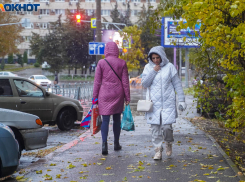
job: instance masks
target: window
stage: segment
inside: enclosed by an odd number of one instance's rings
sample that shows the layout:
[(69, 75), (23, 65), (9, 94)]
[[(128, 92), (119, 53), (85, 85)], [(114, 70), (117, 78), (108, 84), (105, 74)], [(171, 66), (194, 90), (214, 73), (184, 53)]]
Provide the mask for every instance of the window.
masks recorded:
[(138, 14), (138, 10), (131, 10), (131, 16), (137, 16)]
[(33, 0), (25, 0), (25, 2), (33, 2)]
[(49, 2), (49, 0), (40, 0), (40, 2)]
[(17, 89), (19, 96), (24, 97), (42, 97), (44, 96), (42, 90), (36, 86), (29, 82), (24, 80), (14, 80), (14, 83)]
[(87, 15), (88, 16), (92, 16), (93, 15), (95, 10), (91, 9), (87, 9), (85, 10)]
[(31, 36), (24, 36), (23, 39), (24, 37), (26, 42), (30, 42), (31, 38)]
[(65, 9), (55, 9), (55, 14), (57, 15), (61, 14), (65, 15)]
[(78, 0), (70, 0), (70, 2), (78, 2)]
[(0, 82), (0, 97), (9, 97), (13, 96), (12, 90), (8, 79), (1, 79)]
[(65, 2), (65, 0), (55, 0), (55, 2)]
[(142, 1), (140, 0), (131, 0), (131, 2), (141, 3), (140, 2)]
[(125, 0), (117, 0), (117, 2), (125, 2)]
[(19, 2), (19, 0), (12, 0), (12, 3)]
[(25, 11), (25, 14), (28, 15), (32, 15), (34, 13), (31, 11)]
[(156, 0), (148, 0), (152, 3), (156, 3)]
[(95, 0), (85, 0), (85, 2), (95, 2)]
[(101, 16), (110, 16), (110, 10), (101, 10)]
[(50, 14), (50, 10), (48, 9), (40, 9), (40, 15), (49, 15)]
[(110, 0), (101, 0), (101, 2), (110, 2)]
[(72, 13), (76, 13), (78, 11), (75, 9), (70, 9), (68, 10)]
[(47, 29), (49, 27), (49, 23), (40, 23), (39, 25), (40, 29)]
[(29, 48), (27, 52), (29, 57), (31, 57), (32, 52), (31, 48), (30, 50)]

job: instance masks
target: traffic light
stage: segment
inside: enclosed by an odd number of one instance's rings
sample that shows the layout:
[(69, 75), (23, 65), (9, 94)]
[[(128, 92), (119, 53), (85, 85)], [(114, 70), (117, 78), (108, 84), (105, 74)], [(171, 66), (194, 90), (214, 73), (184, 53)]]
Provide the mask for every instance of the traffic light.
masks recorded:
[(125, 47), (123, 50), (123, 53), (127, 53), (127, 49)]
[(76, 27), (81, 27), (81, 16), (82, 15), (78, 14), (76, 16)]

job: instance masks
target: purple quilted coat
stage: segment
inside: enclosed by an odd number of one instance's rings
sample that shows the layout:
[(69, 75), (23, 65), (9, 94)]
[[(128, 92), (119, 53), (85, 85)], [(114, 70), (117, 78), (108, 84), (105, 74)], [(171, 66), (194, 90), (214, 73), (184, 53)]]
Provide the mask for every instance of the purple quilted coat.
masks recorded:
[(122, 113), (124, 105), (124, 101), (130, 101), (130, 95), (129, 80), (127, 66), (126, 62), (123, 60), (118, 58), (119, 54), (119, 50), (117, 44), (114, 42), (110, 42), (106, 44), (105, 51), (105, 57), (119, 77), (121, 78), (122, 82), (119, 79), (115, 74), (108, 64), (104, 59), (99, 60), (96, 70), (95, 75), (94, 85), (93, 92), (93, 98), (98, 98), (98, 106), (100, 115), (111, 115), (115, 114)]

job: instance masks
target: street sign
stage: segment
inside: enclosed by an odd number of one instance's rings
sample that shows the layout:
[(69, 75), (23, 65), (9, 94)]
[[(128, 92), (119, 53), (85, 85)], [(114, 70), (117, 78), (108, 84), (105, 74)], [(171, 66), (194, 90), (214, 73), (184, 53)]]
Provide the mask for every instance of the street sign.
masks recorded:
[[(161, 39), (161, 45), (164, 47), (173, 47), (192, 48), (199, 47), (198, 42), (199, 37), (200, 39), (200, 31), (201, 23), (197, 23), (194, 28), (194, 29), (188, 27), (187, 29), (182, 29), (179, 31), (176, 30), (176, 28), (179, 24), (179, 22), (183, 21), (183, 23), (186, 23), (187, 22), (183, 19), (182, 18), (173, 20), (172, 18), (167, 17), (163, 17), (162, 20)], [(185, 37), (185, 41), (184, 39)]]
[(91, 18), (91, 28), (96, 28), (96, 18)]
[(105, 43), (103, 42), (89, 42), (89, 55), (104, 55)]

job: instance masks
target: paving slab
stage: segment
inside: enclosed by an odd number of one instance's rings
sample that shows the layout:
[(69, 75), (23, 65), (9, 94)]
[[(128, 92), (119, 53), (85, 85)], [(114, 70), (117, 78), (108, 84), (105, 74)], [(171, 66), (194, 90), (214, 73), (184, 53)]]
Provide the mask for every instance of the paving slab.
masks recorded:
[[(173, 153), (171, 157), (167, 157), (163, 150), (163, 159), (158, 161), (153, 161), (154, 149), (151, 140), (151, 132), (150, 125), (146, 124), (144, 116), (134, 116), (135, 126), (135, 131), (128, 132), (122, 130), (120, 141), (122, 147), (122, 151), (113, 151), (113, 137), (112, 124), (110, 127), (108, 140), (109, 148), (109, 154), (105, 156), (101, 154), (101, 133), (92, 136), (89, 130), (79, 137), (68, 144), (36, 162), (27, 168), (24, 174), (14, 174), (17, 175), (22, 175), (30, 181), (38, 182), (47, 180), (52, 177), (51, 181), (64, 182), (78, 181), (97, 182), (138, 181), (163, 181), (170, 182), (174, 181), (185, 182), (197, 181), (216, 182), (237, 182), (240, 180), (236, 173), (224, 157), (215, 143), (210, 139), (208, 135), (191, 124), (186, 118), (198, 116), (195, 110), (195, 104), (191, 96), (187, 98), (188, 109), (184, 112), (180, 113), (177, 123), (173, 125), (174, 131)], [(43, 174), (37, 174), (41, 169)]]

